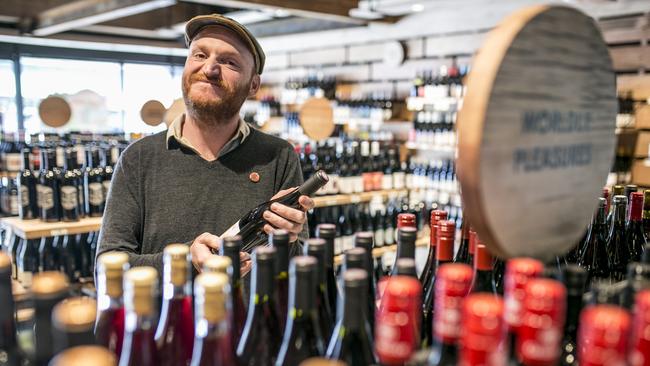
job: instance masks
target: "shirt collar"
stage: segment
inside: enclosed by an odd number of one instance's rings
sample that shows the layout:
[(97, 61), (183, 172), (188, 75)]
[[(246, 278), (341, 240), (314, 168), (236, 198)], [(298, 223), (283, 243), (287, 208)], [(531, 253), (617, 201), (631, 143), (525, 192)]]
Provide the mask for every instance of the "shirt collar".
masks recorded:
[[(166, 138), (166, 146), (169, 150), (172, 146), (172, 142), (174, 141), (200, 155), (198, 152), (186, 138), (182, 136), (182, 129), (185, 118), (184, 112), (174, 119), (168, 128)], [(238, 129), (234, 136), (224, 145), (219, 154), (220, 157), (232, 151), (241, 144), (243, 143), (250, 133), (250, 126), (240, 118), (238, 124)]]

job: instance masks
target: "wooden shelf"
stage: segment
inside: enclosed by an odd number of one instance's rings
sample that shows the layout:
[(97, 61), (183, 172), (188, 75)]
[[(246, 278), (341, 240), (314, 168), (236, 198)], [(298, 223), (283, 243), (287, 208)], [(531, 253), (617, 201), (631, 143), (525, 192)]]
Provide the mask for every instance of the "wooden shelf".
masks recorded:
[(355, 194), (346, 194), (338, 195), (318, 196), (313, 198), (316, 207), (325, 207), (359, 203), (362, 202), (369, 202), (374, 196), (381, 196), (383, 200), (391, 196), (397, 196), (407, 194), (408, 190), (404, 189), (392, 190), (385, 190), (366, 192)]
[(11, 229), (14, 234), (24, 239), (34, 239), (43, 237), (86, 233), (100, 230), (102, 217), (83, 218), (76, 222), (44, 222), (37, 219), (33, 220), (24, 220), (17, 217), (10, 217), (6, 218), (1, 218), (0, 223), (5, 227)]
[(418, 143), (410, 141), (405, 144), (408, 149), (413, 150), (428, 151), (437, 153), (441, 155), (445, 155), (452, 156), (455, 154), (456, 146), (442, 146), (422, 143)]
[(4, 178), (7, 177), (12, 178), (16, 178), (19, 173), (20, 172), (12, 172), (4, 171), (0, 171), (0, 178)]
[[(372, 254), (374, 258), (383, 256), (383, 254), (396, 251), (398, 245), (394, 244), (392, 245), (384, 246), (373, 249)], [(416, 241), (415, 245), (418, 247), (429, 246), (429, 234), (428, 229), (424, 229), (422, 234)], [(343, 258), (343, 254), (339, 254), (334, 257), (334, 261), (335, 265), (341, 265)]]

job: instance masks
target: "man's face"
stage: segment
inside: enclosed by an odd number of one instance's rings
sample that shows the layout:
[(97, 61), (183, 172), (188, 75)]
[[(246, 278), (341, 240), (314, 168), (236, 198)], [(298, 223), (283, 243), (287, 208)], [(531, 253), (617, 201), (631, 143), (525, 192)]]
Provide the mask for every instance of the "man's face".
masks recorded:
[(234, 32), (219, 26), (208, 26), (200, 31), (192, 40), (183, 73), (182, 85), (184, 101), (189, 112), (197, 115), (206, 122), (215, 123), (227, 123), (238, 113), (241, 106), (248, 96), (254, 96), (259, 88), (259, 77), (254, 70), (254, 60), (252, 54)]

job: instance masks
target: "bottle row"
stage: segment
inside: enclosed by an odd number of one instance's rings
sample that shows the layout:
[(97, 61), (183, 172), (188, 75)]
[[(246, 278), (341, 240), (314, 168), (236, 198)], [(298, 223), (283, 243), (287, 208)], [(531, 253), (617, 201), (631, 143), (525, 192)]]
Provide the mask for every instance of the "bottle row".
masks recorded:
[(409, 141), (419, 144), (424, 144), (433, 146), (452, 147), (456, 147), (456, 134), (455, 130), (456, 112), (424, 111), (419, 111), (415, 113), (413, 129), (410, 133)]
[(455, 98), (462, 98), (465, 94), (466, 90), (463, 84), (463, 79), (469, 71), (469, 67), (465, 65), (458, 67), (454, 61), (451, 66), (441, 65), (436, 74), (435, 70), (424, 70), (417, 73), (412, 86), (410, 94), (411, 97), (418, 97), (430, 99), (450, 97)]

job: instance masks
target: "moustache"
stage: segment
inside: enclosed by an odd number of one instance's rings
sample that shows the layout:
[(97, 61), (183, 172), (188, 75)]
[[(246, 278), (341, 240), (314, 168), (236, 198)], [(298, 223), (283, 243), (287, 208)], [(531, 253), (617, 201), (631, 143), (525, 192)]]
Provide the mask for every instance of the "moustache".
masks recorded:
[(194, 75), (190, 77), (190, 84), (193, 84), (197, 82), (204, 82), (209, 83), (220, 88), (225, 88), (225, 86), (222, 80), (214, 78), (215, 79), (208, 78), (204, 76), (198, 75)]

